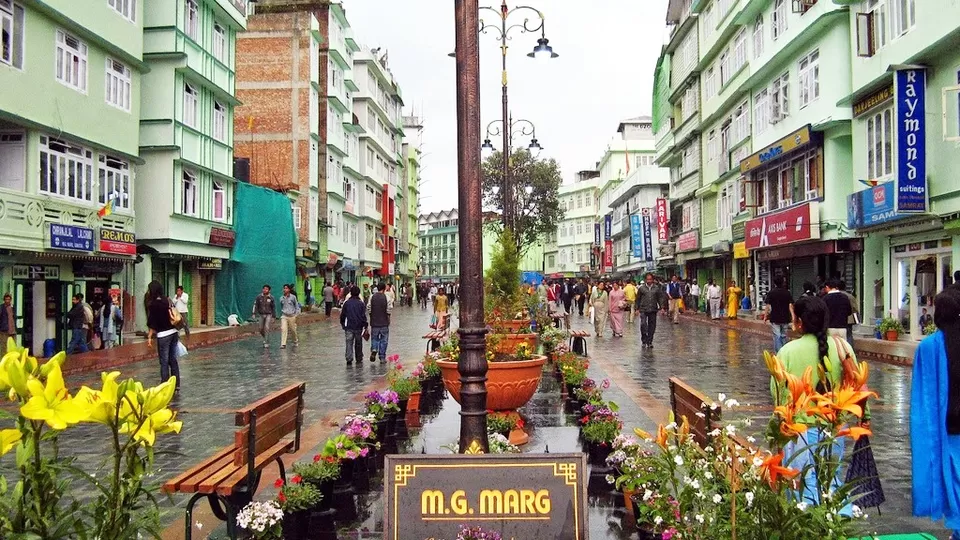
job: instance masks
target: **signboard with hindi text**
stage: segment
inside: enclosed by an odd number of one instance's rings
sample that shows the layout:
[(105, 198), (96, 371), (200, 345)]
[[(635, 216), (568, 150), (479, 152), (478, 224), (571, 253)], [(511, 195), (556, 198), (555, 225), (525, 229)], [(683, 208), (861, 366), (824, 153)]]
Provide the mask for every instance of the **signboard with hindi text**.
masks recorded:
[(504, 540), (528, 540), (532, 539), (579, 540), (587, 538), (586, 488), (588, 473), (585, 453), (572, 454), (416, 455), (387, 455), (385, 465), (385, 509), (384, 538), (391, 540), (431, 539), (455, 539), (461, 525), (478, 526), (499, 532)]
[(750, 250), (777, 246), (806, 240), (819, 239), (820, 235), (819, 207), (817, 201), (813, 201), (761, 216), (748, 221), (746, 227), (745, 247)]

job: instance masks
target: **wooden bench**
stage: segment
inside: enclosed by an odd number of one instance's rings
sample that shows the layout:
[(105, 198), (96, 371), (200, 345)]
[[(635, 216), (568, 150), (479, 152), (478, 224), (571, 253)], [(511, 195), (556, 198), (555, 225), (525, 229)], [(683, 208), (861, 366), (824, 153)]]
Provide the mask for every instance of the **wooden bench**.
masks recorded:
[(439, 348), (441, 344), (446, 338), (446, 330), (434, 330), (424, 335), (423, 339), (427, 340), (426, 351), (428, 353), (432, 352)]
[(701, 392), (687, 384), (676, 376), (669, 379), (671, 409), (675, 420), (679, 425), (685, 416), (690, 424), (690, 431), (696, 441), (702, 448), (710, 444), (711, 437), (709, 433), (720, 426), (721, 412), (721, 404), (716, 403)]
[(587, 357), (587, 343), (586, 338), (588, 335), (587, 331), (571, 330), (570, 333), (570, 351)]
[(252, 498), (256, 492), (262, 471), (272, 462), (277, 461), (281, 477), (285, 480), (285, 472), (281, 455), (299, 451), (303, 415), (305, 383), (298, 383), (273, 393), (236, 412), (234, 442), (200, 463), (165, 483), (161, 489), (166, 493), (193, 493), (186, 507), (185, 526), (185, 539), (191, 540), (193, 507), (199, 499), (206, 497), (214, 514), (220, 519), (227, 522), (227, 531), (230, 538), (237, 539), (236, 515)]

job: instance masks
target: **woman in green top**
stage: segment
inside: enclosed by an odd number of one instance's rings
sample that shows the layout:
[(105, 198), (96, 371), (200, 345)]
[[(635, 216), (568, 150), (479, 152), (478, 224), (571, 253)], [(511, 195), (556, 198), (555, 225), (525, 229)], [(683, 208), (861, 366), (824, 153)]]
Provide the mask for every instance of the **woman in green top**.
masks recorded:
[[(820, 393), (826, 393), (840, 386), (843, 372), (842, 359), (848, 356), (856, 362), (855, 352), (843, 338), (828, 336), (827, 331), (829, 313), (826, 305), (818, 296), (800, 298), (794, 306), (794, 327), (802, 336), (786, 344), (777, 354), (786, 372), (800, 378), (808, 368), (813, 368), (812, 386)], [(820, 496), (814, 463), (814, 453), (824, 437), (820, 428), (811, 425), (807, 431), (799, 435), (796, 440), (784, 446), (784, 465), (803, 472), (800, 492), (796, 494), (801, 501), (813, 505), (820, 504)], [(843, 458), (845, 437), (834, 438), (830, 455), (838, 461)], [(788, 393), (778, 394), (775, 380), (771, 379), (771, 392), (776, 406), (785, 404), (790, 400)], [(818, 365), (822, 365), (829, 380), (820, 380)], [(842, 483), (839, 467), (834, 482), (834, 490)], [(844, 514), (852, 508), (846, 508)]]

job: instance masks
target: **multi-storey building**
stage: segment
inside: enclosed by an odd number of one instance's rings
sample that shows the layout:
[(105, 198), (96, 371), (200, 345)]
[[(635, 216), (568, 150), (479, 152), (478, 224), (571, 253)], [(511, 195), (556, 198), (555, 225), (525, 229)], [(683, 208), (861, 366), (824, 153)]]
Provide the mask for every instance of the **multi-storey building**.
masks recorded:
[(159, 280), (169, 292), (179, 283), (192, 293), (191, 325), (213, 324), (217, 269), (222, 261), (229, 258), (235, 235), (233, 228), (233, 154), (235, 91), (235, 57), (237, 33), (246, 28), (246, 0), (170, 0), (143, 3), (143, 57), (150, 70), (142, 75), (139, 150), (144, 162), (136, 167), (138, 180), (136, 184), (137, 242), (144, 261), (136, 266), (136, 286), (141, 294), (151, 280)]
[(412, 115), (403, 117), (404, 132), (405, 136), (401, 153), (404, 158), (404, 166), (402, 170), (403, 184), (401, 188), (406, 194), (398, 220), (401, 225), (401, 231), (399, 244), (401, 265), (398, 273), (403, 281), (414, 281), (419, 271), (419, 248), (420, 244), (418, 239), (419, 229), (419, 185), (421, 181), (420, 172), (421, 168), (420, 161), (422, 153), (420, 149), (423, 126), (419, 117)]
[(454, 282), (459, 276), (459, 260), (458, 256), (459, 246), (458, 212), (455, 208), (450, 210), (430, 213), (419, 216), (419, 259), (420, 275), (419, 280), (445, 283)]
[(595, 170), (587, 170), (578, 173), (574, 182), (560, 185), (558, 196), (565, 215), (560, 222), (555, 237), (548, 239), (545, 267), (547, 273), (584, 274), (591, 272), (594, 243), (594, 226), (597, 216), (597, 193), (599, 172)]
[[(960, 113), (960, 70), (959, 4), (948, 0), (868, 0), (851, 3), (846, 19), (851, 39), (846, 43), (851, 59), (852, 92), (841, 100), (847, 116), (852, 115), (852, 173), (847, 177), (851, 186), (859, 190), (848, 198), (845, 226), (856, 230), (864, 243), (863, 286), (864, 313), (872, 317), (893, 316), (901, 320), (913, 339), (923, 338), (923, 326), (934, 313), (933, 296), (952, 282), (960, 255), (960, 196), (956, 172), (960, 166)], [(831, 85), (835, 74), (824, 67), (822, 72), (830, 74)]]
[[(136, 254), (134, 211), (137, 199), (150, 196), (142, 182), (135, 182), (134, 167), (140, 162), (138, 145), (143, 75), (145, 71), (143, 25), (151, 16), (144, 12), (144, 2), (82, 2), (54, 0), (43, 3), (15, 0), (0, 0), (0, 233), (0, 291), (13, 293), (19, 340), (34, 352), (43, 351), (43, 341), (53, 338), (58, 349), (65, 347), (65, 314), (73, 294), (82, 293), (88, 301), (104, 300), (110, 288), (122, 288), (126, 307), (130, 307), (133, 284), (133, 259)], [(113, 200), (112, 214), (98, 217), (98, 212)]]
[[(326, 241), (326, 213), (321, 211), (328, 195), (321, 187), (321, 180), (329, 168), (321, 169), (328, 152), (321, 136), (322, 109), (330, 100), (322, 91), (330, 79), (324, 59), (324, 47), (334, 45), (326, 39), (329, 24), (338, 24), (336, 13), (340, 6), (321, 1), (310, 3), (288, 0), (265, 0), (257, 4), (256, 13), (247, 19), (247, 31), (239, 34), (237, 41), (237, 97), (243, 104), (234, 110), (237, 137), (235, 148), (236, 159), (248, 162), (249, 182), (287, 192), (290, 197), (294, 225), (298, 238), (297, 252), (298, 280), (301, 289), (318, 290), (324, 285), (316, 279), (327, 266)], [(338, 124), (332, 127), (339, 134), (344, 129)], [(278, 62), (290, 67), (278, 70)]]
[(369, 280), (394, 276), (398, 241), (396, 223), (396, 208), (407, 195), (397, 188), (401, 185), (399, 169), (405, 159), (401, 156), (403, 131), (401, 111), (403, 104), (401, 91), (387, 65), (387, 53), (378, 49), (362, 49), (354, 55), (353, 74), (359, 88), (353, 95), (353, 113), (363, 130), (358, 136), (359, 176), (347, 174), (346, 178), (357, 186), (359, 213), (349, 218), (351, 229), (355, 224), (359, 233), (359, 267), (362, 271), (361, 278)]

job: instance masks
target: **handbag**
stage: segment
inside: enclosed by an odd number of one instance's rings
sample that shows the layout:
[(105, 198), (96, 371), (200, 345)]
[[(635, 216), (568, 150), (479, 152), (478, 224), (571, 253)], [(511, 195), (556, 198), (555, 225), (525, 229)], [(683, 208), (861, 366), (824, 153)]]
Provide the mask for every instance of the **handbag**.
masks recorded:
[(432, 329), (436, 329), (438, 321), (438, 316), (434, 313), (431, 318), (430, 325), (428, 326)]
[(178, 341), (176, 349), (176, 356), (177, 360), (178, 360), (188, 355), (189, 353), (186, 347), (182, 342)]

